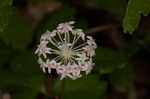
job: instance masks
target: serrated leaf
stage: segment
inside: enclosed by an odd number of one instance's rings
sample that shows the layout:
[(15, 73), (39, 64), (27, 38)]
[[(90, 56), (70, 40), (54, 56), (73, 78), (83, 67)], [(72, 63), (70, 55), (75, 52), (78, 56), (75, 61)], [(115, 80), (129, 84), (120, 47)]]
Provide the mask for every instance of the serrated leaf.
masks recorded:
[(123, 23), (124, 32), (129, 32), (131, 35), (135, 30), (135, 28), (136, 30), (138, 26), (141, 18), (141, 14), (142, 15), (146, 16), (149, 12), (150, 10), (150, 0), (130, 0), (128, 4), (128, 5), (125, 16)]
[[(104, 81), (99, 81), (99, 76), (97, 75), (89, 75), (87, 76), (86, 76), (76, 80), (66, 79), (65, 82), (64, 97), (64, 99), (85, 99), (83, 98), (90, 99), (104, 99), (107, 87), (107, 83)], [(58, 92), (62, 89), (60, 89), (61, 87), (61, 83), (59, 79), (56, 84), (56, 91)]]
[(19, 12), (14, 8), (12, 8), (13, 12), (11, 16), (10, 16), (11, 18), (9, 19), (9, 23), (8, 25), (3, 32), (0, 33), (0, 38), (4, 40), (6, 44), (11, 45), (14, 47), (12, 48), (18, 49), (22, 49), (26, 48), (29, 43), (30, 42), (32, 37), (32, 33), (31, 30), (32, 32), (31, 26)]

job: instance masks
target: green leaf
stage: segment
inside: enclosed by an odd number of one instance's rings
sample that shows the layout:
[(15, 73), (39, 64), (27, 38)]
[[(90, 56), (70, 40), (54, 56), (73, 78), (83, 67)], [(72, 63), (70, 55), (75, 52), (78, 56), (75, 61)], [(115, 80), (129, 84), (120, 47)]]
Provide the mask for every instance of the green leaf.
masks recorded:
[(33, 53), (29, 51), (21, 51), (20, 53), (18, 52), (14, 58), (13, 58), (11, 63), (10, 64), (11, 71), (18, 73), (26, 74), (27, 76), (27, 74), (30, 75), (38, 75), (36, 74), (41, 75), (43, 74), (40, 68), (39, 64), (38, 64), (36, 59), (34, 53)]
[(103, 74), (112, 72), (113, 70), (117, 68), (121, 68), (123, 65), (124, 64), (128, 62), (128, 58), (124, 55), (118, 51), (112, 50), (114, 49), (104, 48), (98, 48), (97, 47), (96, 52), (95, 63), (96, 61), (95, 69), (100, 69), (100, 73), (101, 73)]
[(39, 93), (45, 93), (44, 80), (44, 76), (41, 70), (40, 69), (39, 65), (38, 65), (34, 56), (31, 52), (19, 52), (21, 53), (17, 53), (15, 57), (12, 60), (10, 64), (10, 67), (12, 67), (8, 70), (0, 70), (0, 80), (1, 78), (0, 85), (0, 89), (3, 90), (9, 90), (13, 92), (13, 99), (18, 99), (22, 98), (27, 99), (32, 99)]
[(124, 55), (128, 60), (129, 62), (131, 60), (132, 56), (133, 56), (140, 50), (141, 46), (140, 43), (139, 45), (137, 40), (132, 40), (128, 42), (127, 42), (120, 47), (119, 51), (123, 57)]
[(13, 5), (12, 4), (12, 1), (14, 0), (1, 0), (0, 4), (1, 6), (0, 7), (9, 6)]
[(136, 30), (138, 26), (141, 18), (141, 14), (145, 16), (149, 13), (150, 9), (150, 0), (130, 0), (128, 4), (128, 5), (125, 16), (123, 24), (124, 32), (129, 32), (131, 35), (135, 30), (135, 28)]
[[(74, 80), (69, 79), (65, 79), (65, 84), (64, 95), (64, 99), (85, 99), (83, 98), (90, 99), (105, 99), (105, 95), (107, 87), (107, 83), (105, 81), (101, 81), (99, 80), (99, 76), (97, 75), (89, 75), (87, 76), (81, 77), (80, 79)], [(56, 83), (56, 91), (58, 92), (62, 89), (60, 89), (61, 87), (61, 83), (59, 79)]]
[[(122, 88), (129, 89), (130, 88), (132, 84), (133, 78), (131, 70), (131, 67), (127, 66), (126, 68), (121, 69), (117, 69), (110, 74), (110, 81), (114, 86)], [(128, 65), (130, 64), (125, 64)]]
[(26, 74), (19, 73), (15, 73), (10, 71), (6, 71), (2, 70), (4, 71), (0, 71), (0, 76), (1, 80), (0, 85), (0, 89), (4, 90), (9, 89), (7, 90), (12, 89), (14, 89), (24, 87), (28, 87), (35, 90), (35, 91), (42, 92), (43, 92), (44, 86), (43, 79), (43, 75), (33, 75), (35, 74), (31, 75), (28, 75), (28, 73)]
[(37, 97), (39, 93), (32, 89), (31, 88), (24, 87), (22, 88), (18, 88), (11, 91), (16, 92), (12, 94), (12, 99), (21, 99), (19, 98), (24, 99), (36, 99), (36, 97)]
[(31, 30), (32, 32), (31, 26), (19, 12), (14, 8), (12, 8), (13, 12), (11, 16), (10, 17), (12, 18), (10, 18), (8, 26), (6, 27), (4, 31), (0, 33), (0, 38), (4, 40), (6, 44), (11, 45), (13, 45), (11, 46), (16, 49), (20, 48), (18, 49), (23, 49), (27, 47), (27, 46), (30, 42), (32, 37), (32, 33)]
[(12, 58), (11, 55), (12, 54), (11, 51), (12, 49), (8, 47), (2, 42), (0, 40), (0, 65), (4, 65), (5, 64)]
[(11, 70), (15, 75), (15, 73), (17, 74), (21, 74), (19, 75), (26, 76), (21, 79), (25, 80), (25, 84), (27, 81), (29, 84), (27, 85), (28, 87), (36, 89), (40, 91), (44, 84), (43, 81), (43, 75), (44, 77), (42, 70), (40, 68), (39, 64), (37, 64), (37, 61), (33, 53), (29, 51), (30, 52), (26, 51), (28, 52), (24, 51), (26, 52), (22, 52), (16, 55), (12, 60), (11, 65), (10, 63)]
[(4, 30), (7, 26), (9, 22), (10, 17), (12, 13), (11, 7), (12, 1), (13, 0), (1, 0), (0, 3), (0, 33), (4, 31)]

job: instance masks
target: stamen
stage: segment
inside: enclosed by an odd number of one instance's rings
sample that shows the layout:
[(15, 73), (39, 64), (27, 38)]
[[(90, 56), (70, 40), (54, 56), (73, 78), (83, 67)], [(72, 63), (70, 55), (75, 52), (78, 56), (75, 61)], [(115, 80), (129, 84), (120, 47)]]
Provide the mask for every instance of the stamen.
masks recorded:
[(71, 49), (72, 49), (75, 43), (76, 37), (77, 36), (75, 32), (75, 35), (73, 39)]
[(78, 51), (82, 51), (84, 49), (82, 48), (83, 46), (80, 48), (77, 49), (77, 48), (74, 50), (73, 51), (77, 52)]
[(59, 49), (60, 48), (56, 45), (58, 44), (55, 44), (56, 43), (51, 40), (53, 39), (51, 39), (49, 40), (52, 45), (53, 43), (53, 47), (54, 46)]
[(52, 40), (53, 39), (55, 44), (58, 46), (58, 42), (53, 36)]
[(66, 45), (67, 41), (66, 42), (67, 38), (67, 35), (65, 31), (65, 37), (64, 40)]
[(72, 49), (75, 50), (81, 47), (86, 45), (88, 43), (86, 42), (82, 44), (81, 44), (74, 48)]
[(77, 39), (76, 38), (72, 45), (72, 47), (73, 47), (75, 43), (79, 40), (80, 36), (78, 36)]
[(62, 39), (62, 38), (60, 34), (60, 33), (57, 32), (58, 35), (60, 40), (61, 40), (62, 44), (64, 41)]
[(57, 63), (62, 57), (61, 56), (57, 56), (57, 57), (53, 59), (56, 60)]

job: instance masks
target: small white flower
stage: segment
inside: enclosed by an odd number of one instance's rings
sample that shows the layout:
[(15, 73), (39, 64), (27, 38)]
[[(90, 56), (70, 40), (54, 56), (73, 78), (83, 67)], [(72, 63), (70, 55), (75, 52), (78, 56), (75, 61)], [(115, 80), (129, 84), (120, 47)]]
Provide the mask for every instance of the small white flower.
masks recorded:
[(72, 31), (73, 26), (72, 25), (76, 22), (73, 21), (68, 22), (59, 24), (57, 28), (60, 33), (65, 33), (71, 31)]
[(46, 57), (47, 52), (49, 54), (51, 54), (51, 48), (47, 47), (47, 44), (50, 42), (46, 41), (41, 41), (41, 42), (38, 46), (38, 48), (35, 52), (35, 54), (38, 54), (38, 56), (43, 55), (45, 59), (47, 56)]
[(94, 46), (88, 45), (82, 48), (87, 52), (87, 56), (94, 56), (95, 55), (95, 51), (93, 47)]
[(93, 67), (94, 63), (91, 62), (93, 61), (88, 61), (86, 65), (85, 66), (86, 72), (85, 70), (86, 74), (89, 74), (91, 71)]
[(81, 40), (85, 40), (85, 34), (82, 29), (75, 29), (72, 31), (73, 35), (77, 35), (83, 39)]
[(87, 41), (87, 45), (84, 47), (83, 48), (87, 53), (87, 55), (92, 57), (93, 56), (95, 55), (95, 50), (97, 47), (96, 43), (95, 42), (92, 37), (88, 36), (87, 35), (88, 40)]
[(87, 59), (88, 61), (88, 58), (86, 54), (87, 53), (83, 53), (81, 54), (77, 54), (78, 57), (77, 60), (82, 62), (83, 64)]
[(40, 41), (45, 41), (52, 40), (50, 39), (56, 35), (56, 32), (55, 31), (51, 32), (47, 30), (46, 33), (44, 33), (41, 37)]
[(41, 67), (44, 73), (46, 72), (45, 67), (46, 69), (47, 65), (45, 62), (44, 63), (40, 57), (38, 60), (39, 65), (40, 63), (40, 69)]
[(97, 46), (95, 42), (92, 37), (88, 36), (87, 35), (88, 40), (87, 41), (88, 45), (92, 46), (94, 50), (96, 47), (97, 49)]
[(48, 58), (46, 61), (46, 64), (48, 69), (48, 73), (51, 73), (51, 69), (55, 68), (54, 69), (57, 67), (56, 66), (56, 61), (55, 60), (51, 60), (51, 62)]
[[(62, 23), (58, 25), (57, 29), (52, 31), (53, 32), (47, 31), (41, 37), (40, 44), (39, 44), (37, 49), (35, 52), (35, 54), (37, 54), (39, 58), (38, 62), (45, 73), (45, 68), (47, 68), (49, 73), (51, 73), (51, 69), (56, 69), (57, 74), (59, 74), (61, 80), (67, 77), (68, 77), (74, 80), (81, 77), (82, 76), (82, 72), (85, 72), (86, 74), (90, 73), (93, 67), (92, 57), (95, 55), (95, 50), (97, 46), (95, 42), (91, 36), (85, 36), (85, 35), (82, 29), (76, 29), (72, 26), (74, 23), (74, 21), (69, 21), (71, 22)], [(47, 57), (48, 54), (50, 57)], [(52, 55), (53, 57), (52, 59), (51, 57)], [(45, 61), (45, 62), (43, 61), (44, 59)]]
[(58, 75), (59, 73), (59, 68), (61, 65), (61, 63), (56, 63), (55, 68)]
[(83, 76), (81, 74), (81, 69), (80, 65), (73, 64), (75, 65), (71, 66), (73, 67), (73, 70), (72, 75), (73, 75), (72, 79), (74, 80)]
[(61, 74), (61, 78), (59, 79), (63, 80), (65, 77), (69, 76), (68, 77), (72, 78), (73, 76), (70, 74), (71, 72), (70, 68), (71, 70), (71, 65), (70, 67), (62, 65), (59, 69), (59, 73)]

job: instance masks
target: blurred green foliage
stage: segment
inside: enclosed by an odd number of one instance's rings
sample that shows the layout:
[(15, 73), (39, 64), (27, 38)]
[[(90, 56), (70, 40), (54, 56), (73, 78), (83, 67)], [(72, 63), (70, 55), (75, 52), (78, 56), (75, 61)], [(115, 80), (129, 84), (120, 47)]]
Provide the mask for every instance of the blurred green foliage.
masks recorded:
[(123, 24), (124, 30), (124, 32), (129, 32), (131, 35), (135, 30), (135, 28), (136, 30), (140, 22), (141, 16), (141, 14), (145, 16), (147, 16), (150, 10), (150, 0), (130, 0), (128, 4), (124, 20)]
[(28, 99), (33, 99), (33, 96), (37, 96), (37, 94), (46, 92), (44, 90), (44, 83), (43, 81), (44, 77), (41, 73), (40, 69), (37, 66), (39, 65), (36, 62), (35, 58), (31, 52), (23, 52), (19, 54), (12, 59), (9, 65), (10, 65), (10, 68), (8, 70), (2, 69), (0, 71), (0, 79), (1, 77), (0, 85), (0, 89), (4, 91), (9, 90), (7, 91), (13, 92), (13, 99), (17, 99), (21, 98)]
[(12, 11), (11, 12), (12, 8), (11, 10), (12, 6), (11, 7), (12, 3), (12, 0), (1, 0), (0, 3), (0, 33), (4, 31), (5, 27), (7, 27), (7, 26), (9, 22), (9, 21)]
[[(78, 9), (73, 6), (67, 4), (63, 4), (58, 10), (45, 16), (37, 28), (34, 30), (35, 34), (33, 34), (32, 26), (20, 12), (20, 11), (15, 8), (12, 4), (12, 0), (1, 0), (0, 3), (0, 91), (4, 92), (7, 91), (12, 92), (12, 99), (33, 99), (41, 93), (46, 95), (46, 90), (44, 80), (44, 75), (40, 69), (39, 64), (37, 64), (37, 60), (34, 54), (34, 50), (35, 44), (30, 48), (30, 44), (35, 42), (39, 42), (40, 37), (42, 33), (44, 33), (47, 29), (51, 30), (55, 28), (57, 24), (67, 21), (76, 19)], [(133, 78), (131, 62), (131, 58), (138, 52), (141, 47), (133, 37), (134, 40), (124, 43), (121, 47), (116, 50), (111, 48), (98, 47), (96, 51), (95, 63), (96, 63), (94, 68), (93, 73), (87, 76), (85, 75), (81, 78), (74, 81), (70, 79), (65, 79), (64, 94), (64, 99), (81, 99), (85, 98), (89, 99), (93, 98), (94, 99), (105, 99), (107, 94), (108, 82), (116, 87), (123, 88), (127, 91), (131, 88)], [(130, 0), (127, 6), (127, 0), (85, 0), (86, 4), (94, 6), (99, 9), (102, 9), (116, 15), (125, 15), (124, 22), (124, 26), (123, 28), (125, 32), (133, 33), (138, 26), (141, 18), (141, 14), (147, 15), (150, 9), (150, 0)], [(76, 27), (81, 27), (79, 28), (87, 29), (89, 25), (88, 20), (80, 18), (82, 19), (77, 19)], [(61, 90), (62, 82), (63, 81), (57, 80), (55, 86), (54, 91), (59, 94)], [(101, 79), (106, 73), (110, 77), (106, 80)], [(147, 37), (143, 40), (149, 45), (150, 38)], [(50, 0), (43, 0), (48, 1)]]
[[(93, 98), (94, 99), (104, 99), (106, 94), (107, 88), (107, 82), (105, 81), (100, 80), (99, 76), (97, 75), (91, 75), (87, 76), (84, 76), (76, 80), (67, 79), (63, 82), (65, 83), (64, 90), (64, 98), (67, 99), (82, 99), (84, 98), (89, 99)], [(59, 80), (58, 80), (55, 87), (55, 91), (58, 92), (61, 90), (62, 89), (60, 89), (62, 85), (60, 84), (63, 83)]]
[(101, 48), (101, 47), (96, 49), (96, 58), (95, 56), (96, 65), (95, 69), (98, 69), (99, 67), (99, 71), (101, 74), (105, 74), (110, 73), (114, 70), (119, 68), (123, 68), (126, 67), (126, 64), (130, 64), (131, 59), (134, 54), (135, 56), (136, 51), (137, 53), (140, 48), (140, 46), (141, 45), (137, 44), (137, 42), (133, 40), (134, 41), (130, 41), (130, 42), (125, 44), (122, 46), (117, 50), (115, 50), (111, 48)]
[(5, 45), (1, 40), (0, 43), (0, 69), (2, 64), (3, 65), (9, 61), (11, 57), (11, 52), (10, 48)]
[(32, 30), (31, 26), (16, 8), (12, 6), (12, 0), (3, 0), (1, 1), (0, 2), (0, 90), (3, 91), (7, 91), (12, 92), (12, 99), (21, 99), (19, 98), (26, 99), (34, 99), (37, 94), (41, 93), (45, 93), (44, 87), (44, 83), (43, 78), (44, 80), (44, 75), (42, 74), (38, 64), (37, 64), (35, 56), (33, 55), (33, 51), (27, 51), (26, 49), (32, 39)]
[(96, 57), (96, 61), (99, 61), (97, 62), (96, 62), (96, 66), (100, 68), (100, 73), (101, 73), (103, 74), (112, 72), (113, 70), (117, 68), (122, 67), (122, 65), (127, 63), (128, 62), (126, 57), (121, 53), (117, 51), (111, 50), (113, 49), (103, 48), (98, 48), (97, 51)]
[(125, 68), (120, 68), (122, 69), (119, 68), (113, 71), (110, 75), (110, 79), (111, 85), (112, 83), (115, 87), (124, 88), (125, 90), (129, 90), (132, 86), (133, 82), (133, 78), (131, 68), (132, 67), (128, 64), (123, 64), (127, 67)]
[(22, 49), (26, 48), (30, 41), (31, 41), (32, 35), (31, 25), (29, 24), (28, 23), (22, 15), (20, 15), (20, 13), (14, 8), (12, 8), (12, 16), (11, 14), (10, 19), (8, 25), (3, 32), (0, 33), (0, 37), (3, 39), (6, 44), (10, 45), (14, 48), (18, 49)]

